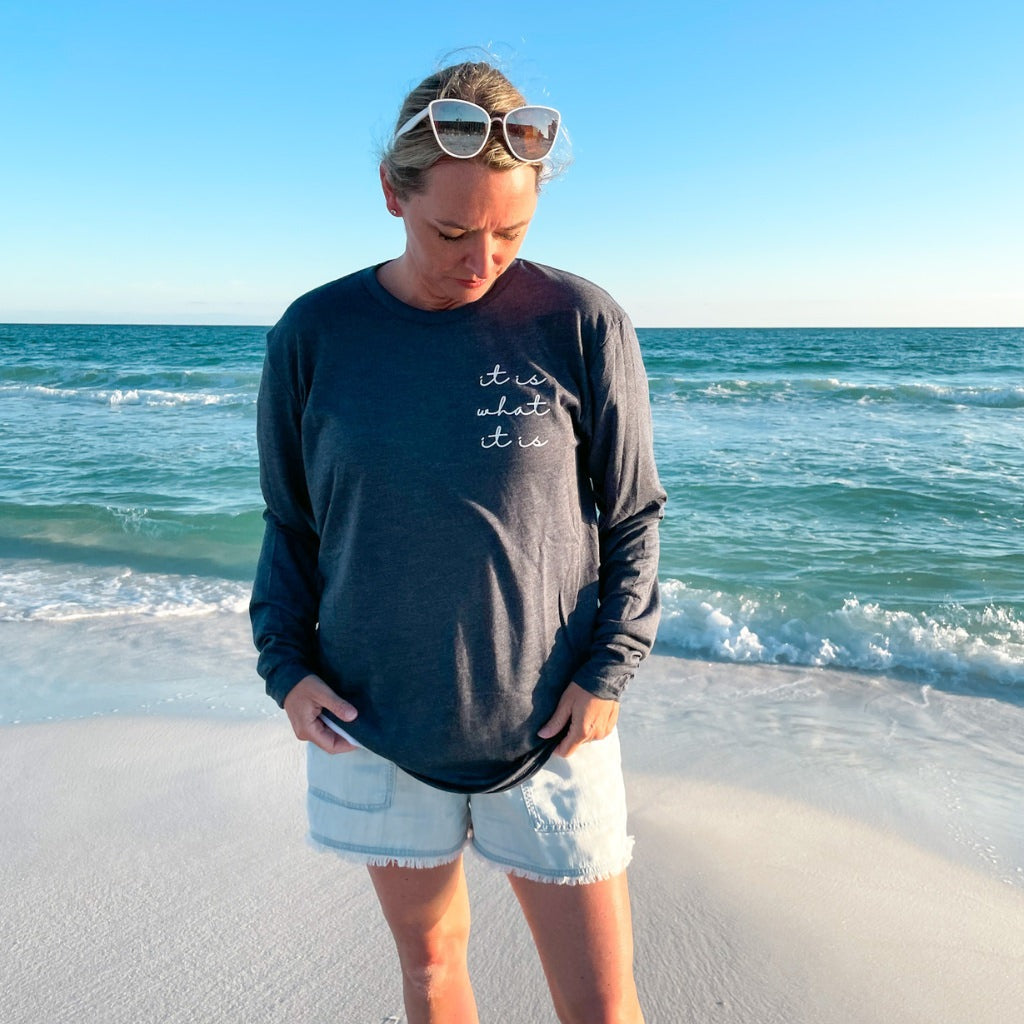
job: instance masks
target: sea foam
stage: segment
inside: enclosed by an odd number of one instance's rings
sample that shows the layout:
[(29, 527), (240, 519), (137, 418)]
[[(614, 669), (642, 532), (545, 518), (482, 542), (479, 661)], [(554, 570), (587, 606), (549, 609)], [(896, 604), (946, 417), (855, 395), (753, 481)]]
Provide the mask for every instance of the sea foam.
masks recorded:
[(12, 398), (21, 397), (70, 402), (80, 402), (114, 407), (132, 405), (155, 408), (170, 408), (182, 406), (222, 406), (255, 405), (255, 396), (249, 390), (225, 391), (175, 391), (166, 389), (61, 387), (42, 385), (0, 387), (0, 394)]
[(1024, 623), (1009, 609), (997, 606), (970, 608), (954, 603), (925, 610), (894, 609), (850, 597), (832, 609), (792, 608), (774, 596), (761, 598), (693, 588), (677, 579), (662, 583), (663, 611), (658, 641), (681, 652), (713, 660), (739, 663), (788, 664), (912, 675), (929, 681), (1024, 688)]
[(203, 576), (137, 572), (127, 568), (53, 563), (47, 560), (26, 559), (2, 562), (3, 585), (0, 595), (0, 621), (70, 621), (126, 615), (153, 617), (176, 617), (208, 615), (219, 612), (243, 612), (248, 608), (249, 584)]

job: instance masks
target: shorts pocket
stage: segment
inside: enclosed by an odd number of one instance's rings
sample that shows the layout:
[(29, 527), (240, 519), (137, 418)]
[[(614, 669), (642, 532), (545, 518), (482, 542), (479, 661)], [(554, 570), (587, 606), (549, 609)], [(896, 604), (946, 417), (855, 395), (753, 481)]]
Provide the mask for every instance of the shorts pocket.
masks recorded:
[(574, 832), (605, 824), (625, 811), (625, 798), (617, 734), (613, 734), (603, 740), (586, 744), (567, 759), (554, 756), (536, 773), (520, 786), (522, 795), (535, 831), (545, 833)]
[(358, 749), (346, 753), (328, 754), (310, 743), (307, 755), (307, 775), (309, 795), (324, 802), (352, 809), (370, 811), (388, 809), (394, 798), (397, 768), (394, 764), (366, 750)]

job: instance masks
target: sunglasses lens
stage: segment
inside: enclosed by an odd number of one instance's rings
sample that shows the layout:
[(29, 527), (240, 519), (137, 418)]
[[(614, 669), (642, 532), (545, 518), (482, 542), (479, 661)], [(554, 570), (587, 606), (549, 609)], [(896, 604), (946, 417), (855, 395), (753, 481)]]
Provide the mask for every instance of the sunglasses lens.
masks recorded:
[(543, 159), (550, 151), (555, 141), (559, 126), (559, 112), (549, 107), (527, 106), (513, 111), (505, 118), (505, 130), (509, 148), (518, 159), (525, 161), (537, 161)]
[(489, 132), (490, 120), (483, 110), (468, 102), (457, 100), (436, 100), (431, 105), (431, 117), (438, 141), (443, 149), (452, 156), (463, 157), (474, 156), (482, 150)]

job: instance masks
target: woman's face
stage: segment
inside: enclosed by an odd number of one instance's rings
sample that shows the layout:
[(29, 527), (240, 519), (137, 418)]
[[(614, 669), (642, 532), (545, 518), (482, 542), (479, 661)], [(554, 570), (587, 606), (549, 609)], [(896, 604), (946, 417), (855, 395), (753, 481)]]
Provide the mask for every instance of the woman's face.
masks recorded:
[(434, 165), (427, 173), (425, 190), (399, 201), (381, 170), (382, 181), (389, 208), (398, 211), (404, 220), (407, 239), (404, 255), (391, 266), (390, 279), (400, 299), (419, 308), (434, 310), (453, 308), (482, 298), (517, 255), (537, 205), (537, 169), (526, 163), (508, 171), (495, 171), (473, 160), (445, 160)]

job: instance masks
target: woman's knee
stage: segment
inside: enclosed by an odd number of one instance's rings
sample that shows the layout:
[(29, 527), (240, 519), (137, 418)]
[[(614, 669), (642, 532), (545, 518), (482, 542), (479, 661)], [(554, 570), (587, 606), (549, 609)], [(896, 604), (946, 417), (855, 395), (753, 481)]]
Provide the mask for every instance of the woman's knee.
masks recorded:
[(372, 867), (370, 871), (384, 914), (393, 936), (406, 984), (424, 995), (443, 990), (448, 983), (465, 975), (470, 925), (469, 902), (461, 860), (434, 868), (410, 869), (394, 867)]
[(404, 978), (418, 991), (429, 997), (430, 993), (444, 988), (452, 979), (466, 974), (469, 930), (467, 926), (435, 928), (426, 933), (412, 931), (407, 934), (393, 933)]
[(577, 995), (568, 1001), (556, 999), (556, 1011), (561, 1024), (643, 1024), (643, 1018), (634, 988), (632, 991), (612, 994), (594, 991)]

